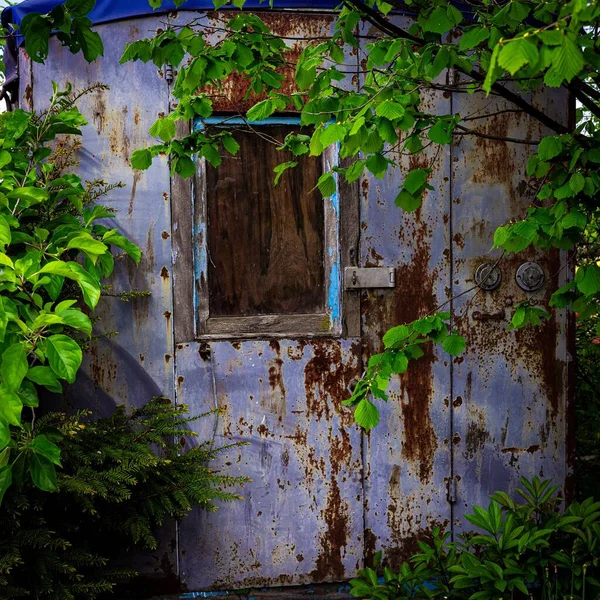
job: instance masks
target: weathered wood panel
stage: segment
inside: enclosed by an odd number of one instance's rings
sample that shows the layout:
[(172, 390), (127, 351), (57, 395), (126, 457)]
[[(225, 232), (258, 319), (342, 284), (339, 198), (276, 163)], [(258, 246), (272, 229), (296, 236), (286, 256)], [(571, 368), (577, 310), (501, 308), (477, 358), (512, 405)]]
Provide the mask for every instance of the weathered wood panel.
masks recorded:
[[(236, 155), (224, 154), (220, 167), (206, 166), (208, 229), (208, 255), (209, 306), (211, 316), (236, 316), (322, 312), (325, 305), (324, 288), (324, 205), (316, 185), (322, 171), (322, 161), (317, 157), (304, 156), (295, 158), (290, 152), (277, 151), (277, 146), (282, 144), (286, 135), (298, 128), (286, 125), (256, 125), (251, 130), (240, 128), (231, 132), (240, 147)], [(274, 168), (281, 163), (294, 160), (298, 163), (297, 167), (285, 171), (276, 186)]]

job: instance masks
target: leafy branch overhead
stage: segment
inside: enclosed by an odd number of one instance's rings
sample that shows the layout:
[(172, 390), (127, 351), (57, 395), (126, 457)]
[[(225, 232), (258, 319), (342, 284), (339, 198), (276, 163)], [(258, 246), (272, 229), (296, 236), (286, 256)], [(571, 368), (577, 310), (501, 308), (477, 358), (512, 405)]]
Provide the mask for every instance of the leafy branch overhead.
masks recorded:
[[(330, 195), (335, 187), (334, 173), (353, 183), (368, 173), (379, 179), (405, 162), (403, 156), (424, 155), (419, 167), (406, 172), (397, 191), (396, 204), (405, 212), (417, 211), (433, 187), (429, 179), (432, 169), (424, 150), (451, 145), (458, 136), (472, 135), (502, 141), (486, 132), (486, 115), (431, 114), (424, 101), (427, 89), (499, 97), (509, 112), (520, 111), (546, 129), (536, 151), (531, 140), (507, 138), (504, 143), (522, 143), (533, 150), (526, 172), (538, 196), (522, 220), (499, 227), (494, 236), (494, 246), (509, 254), (530, 248), (569, 250), (577, 248), (582, 258), (575, 280), (553, 293), (549, 307), (535, 306), (532, 298), (515, 308), (511, 328), (540, 324), (556, 309), (571, 307), (583, 318), (595, 318), (600, 294), (596, 197), (600, 189), (600, 94), (598, 90), (600, 5), (586, 1), (512, 0), (508, 2), (459, 3), (448, 0), (346, 0), (336, 9), (331, 38), (306, 39), (299, 57), (288, 54), (287, 40), (271, 32), (259, 15), (243, 11), (244, 0), (236, 0), (215, 37), (204, 20), (192, 18), (187, 25), (166, 25), (151, 38), (136, 41), (126, 47), (120, 62), (137, 61), (175, 67), (177, 75), (173, 90), (178, 106), (151, 126), (157, 144), (134, 151), (131, 164), (137, 169), (148, 169), (158, 154), (169, 154), (172, 171), (186, 178), (195, 174), (195, 155), (218, 167), (224, 151), (235, 155), (239, 147), (229, 131), (206, 120), (214, 116), (213, 99), (232, 75), (247, 82), (247, 98), (254, 101), (244, 117), (249, 121), (260, 121), (282, 112), (299, 114), (303, 133), (289, 134), (281, 147), (296, 156), (320, 156), (330, 145), (336, 145), (343, 164), (322, 175), (318, 185), (322, 195)], [(358, 420), (369, 428), (379, 417), (371, 396), (384, 399), (386, 382), (412, 355), (392, 346), (370, 368), (352, 397)], [(532, 92), (561, 87), (579, 101), (578, 124), (573, 129), (533, 103)], [(84, 18), (70, 1), (57, 13), (44, 16), (43, 38), (54, 28), (62, 42), (77, 51), (77, 40), (89, 36), (76, 33)], [(438, 315), (445, 337), (435, 327), (415, 345), (420, 348), (426, 338), (453, 354), (463, 350), (464, 339), (449, 330), (448, 319)], [(40, 47), (33, 59), (43, 60), (48, 43), (35, 39), (39, 28), (28, 27), (25, 42)], [(191, 134), (177, 137), (178, 121), (198, 121), (199, 125)], [(289, 160), (275, 169), (276, 180), (299, 161)], [(358, 51), (362, 59), (358, 81), (350, 57)], [(281, 85), (291, 67), (294, 71), (295, 88)], [(405, 325), (414, 335), (421, 320)], [(99, 47), (89, 41), (87, 58)], [(161, 8), (162, 0), (149, 0), (152, 8)], [(368, 29), (370, 33), (364, 42), (357, 33)], [(224, 0), (214, 0), (216, 9), (224, 5)], [(393, 12), (402, 7), (403, 19)]]

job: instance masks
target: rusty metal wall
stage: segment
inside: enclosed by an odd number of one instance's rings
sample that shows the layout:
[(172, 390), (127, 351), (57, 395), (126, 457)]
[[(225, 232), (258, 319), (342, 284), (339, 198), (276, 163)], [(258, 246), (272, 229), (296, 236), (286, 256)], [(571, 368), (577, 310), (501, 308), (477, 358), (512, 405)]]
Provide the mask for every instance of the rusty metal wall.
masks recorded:
[[(417, 537), (437, 524), (458, 526), (468, 501), (483, 503), (492, 489), (515, 485), (520, 474), (554, 477), (560, 484), (567, 476), (567, 317), (563, 314), (540, 331), (507, 334), (504, 329), (511, 305), (527, 297), (514, 283), (515, 260), (503, 261), (504, 284), (495, 292), (460, 296), (452, 304), (456, 324), (469, 340), (468, 353), (453, 361), (440, 349), (433, 350), (391, 386), (390, 402), (381, 406), (382, 422), (370, 435), (362, 435), (341, 403), (368, 356), (379, 350), (381, 335), (388, 327), (417, 318), (471, 286), (474, 268), (489, 256), (493, 227), (521, 214), (529, 199), (522, 174), (530, 147), (465, 137), (449, 151), (433, 149), (418, 157), (399, 157), (402, 167), (381, 180), (365, 176), (360, 187), (360, 266), (395, 266), (398, 288), (361, 293), (362, 338), (309, 340), (185, 341), (173, 347), (173, 263), (169, 168), (162, 157), (148, 171), (134, 174), (128, 161), (131, 151), (152, 141), (146, 133), (158, 115), (171, 109), (168, 84), (153, 65), (117, 64), (125, 43), (152, 34), (161, 24), (161, 17), (98, 26), (105, 40), (106, 57), (91, 65), (55, 45), (47, 64), (31, 68), (24, 54), (21, 61), (21, 94), (25, 107), (41, 108), (50, 94), (52, 80), (82, 88), (103, 80), (113, 89), (93, 92), (80, 105), (91, 124), (85, 130), (81, 167), (84, 177), (126, 182), (126, 188), (112, 192), (106, 203), (119, 209), (115, 224), (141, 246), (145, 256), (137, 269), (127, 260), (119, 261), (111, 291), (149, 290), (152, 296), (126, 303), (112, 296), (101, 299), (99, 332), (119, 331), (119, 335), (94, 341), (84, 372), (71, 394), (73, 404), (92, 405), (104, 415), (118, 402), (139, 405), (158, 393), (173, 397), (198, 413), (218, 406), (226, 410), (221, 419), (205, 418), (196, 424), (200, 439), (213, 438), (219, 443), (242, 441), (249, 445), (229, 451), (221, 462), (231, 473), (250, 476), (254, 481), (243, 489), (244, 501), (221, 507), (214, 515), (195, 510), (178, 531), (166, 530), (160, 552), (141, 560), (143, 571), (170, 581), (179, 572), (188, 590), (285, 586), (347, 580), (381, 547), (392, 565), (413, 552)], [(301, 50), (298, 38), (326, 36), (333, 22), (330, 15), (269, 14), (268, 25), (288, 39), (292, 56)], [(407, 168), (433, 167), (432, 186), (421, 209), (407, 217), (392, 203)], [(425, 109), (431, 112), (469, 114), (501, 108), (496, 100), (477, 100), (474, 96), (437, 91), (425, 95)], [(527, 121), (513, 114), (491, 120), (488, 133), (534, 138), (540, 133)], [(568, 276), (563, 256), (539, 257), (552, 278), (541, 294), (547, 294)], [(241, 82), (214, 96), (218, 111), (245, 109), (237, 99), (232, 106), (230, 91), (240, 92)], [(566, 113), (564, 99), (539, 96), (534, 101), (561, 119)], [(202, 15), (203, 23), (219, 37), (222, 17)], [(447, 483), (454, 476), (458, 482), (456, 503), (447, 502)]]
[[(453, 361), (453, 390), (454, 474), (456, 478), (457, 501), (454, 516), (458, 528), (465, 512), (475, 503), (487, 505), (489, 493), (499, 489), (514, 490), (522, 476), (550, 478), (560, 485), (568, 478), (568, 365), (571, 359), (567, 348), (569, 316), (565, 310), (556, 311), (553, 318), (540, 327), (513, 331), (505, 330), (517, 304), (527, 300), (544, 307), (551, 293), (566, 282), (570, 273), (565, 254), (536, 252), (501, 257), (499, 250), (490, 252), (495, 228), (511, 219), (523, 218), (537, 191), (533, 183), (527, 181), (525, 170), (527, 159), (536, 149), (531, 144), (505, 142), (473, 136), (462, 136), (452, 149), (451, 195), (452, 255), (452, 294), (458, 296), (473, 286), (475, 269), (480, 263), (500, 260), (498, 265), (502, 272), (502, 282), (495, 291), (463, 294), (452, 303), (456, 327), (467, 337), (467, 352)], [(477, 117), (484, 114), (501, 113), (489, 119), (470, 121), (469, 126), (489, 136), (508, 137), (531, 142), (549, 133), (522, 113), (502, 112), (512, 108), (500, 99), (479, 95), (453, 94), (453, 111), (464, 116)], [(569, 114), (569, 98), (561, 92), (535, 93), (529, 100), (539, 109), (566, 125)], [(547, 282), (538, 292), (527, 293), (518, 287), (515, 278), (517, 267), (527, 260), (536, 260), (544, 269)]]

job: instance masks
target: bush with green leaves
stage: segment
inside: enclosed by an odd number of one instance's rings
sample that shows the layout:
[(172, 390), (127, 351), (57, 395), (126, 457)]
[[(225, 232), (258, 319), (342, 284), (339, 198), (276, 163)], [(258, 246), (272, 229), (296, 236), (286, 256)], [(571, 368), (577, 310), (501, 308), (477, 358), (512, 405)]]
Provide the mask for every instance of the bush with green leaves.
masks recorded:
[(381, 579), (378, 574), (381, 552), (377, 554), (375, 567), (363, 569), (352, 583), (351, 593), (354, 597), (381, 600), (416, 600), (453, 598), (467, 600), (581, 600), (598, 598), (600, 594), (600, 503), (590, 498), (582, 502), (573, 502), (561, 510), (562, 500), (549, 481), (521, 479), (523, 488), (518, 490), (521, 500), (517, 502), (504, 492), (493, 493), (488, 510), (476, 505), (466, 519), (478, 530), (460, 535), (458, 541), (449, 541), (450, 533), (435, 529), (430, 542), (419, 542), (420, 552), (403, 564), (397, 573), (385, 567)]
[[(60, 92), (55, 84), (47, 111), (31, 113), (20, 110), (0, 114), (0, 457), (5, 457), (0, 468), (0, 503), (13, 478), (27, 472), (39, 489), (56, 490), (55, 467), (61, 465), (59, 449), (51, 439), (25, 424), (27, 420), (34, 421), (41, 389), (60, 394), (64, 383), (73, 383), (82, 360), (82, 346), (92, 333), (92, 324), (88, 314), (95, 309), (101, 295), (102, 281), (113, 272), (115, 258), (110, 248), (123, 249), (137, 264), (141, 256), (140, 250), (116, 230), (98, 224), (99, 219), (114, 217), (114, 212), (98, 203), (99, 199), (119, 184), (109, 185), (102, 181), (85, 182), (69, 169), (75, 165), (81, 129), (87, 123), (75, 104), (80, 95), (69, 89)], [(11, 438), (16, 429), (24, 432), (17, 445)]]
[[(244, 484), (248, 478), (230, 476), (212, 470), (207, 464), (229, 448), (240, 445), (217, 447), (212, 440), (200, 442), (190, 428), (190, 423), (201, 418), (217, 418), (215, 413), (191, 417), (187, 416), (187, 407), (174, 405), (160, 397), (138, 409), (129, 411), (120, 406), (106, 419), (88, 421), (89, 412), (80, 412), (73, 416), (58, 413), (48, 414), (21, 429), (17, 444), (27, 444), (30, 435), (43, 436), (60, 447), (62, 467), (57, 474), (57, 492), (49, 493), (41, 490), (24, 474), (15, 477), (15, 483), (6, 493), (0, 516), (0, 598), (32, 598), (54, 600), (92, 600), (113, 590), (116, 583), (136, 575), (132, 569), (116, 567), (114, 560), (137, 549), (155, 549), (158, 545), (154, 530), (168, 519), (182, 519), (195, 505), (207, 510), (216, 510), (216, 503), (237, 500), (240, 496), (226, 489)], [(185, 440), (189, 450), (181, 453), (181, 443)], [(0, 460), (6, 461), (6, 453)]]

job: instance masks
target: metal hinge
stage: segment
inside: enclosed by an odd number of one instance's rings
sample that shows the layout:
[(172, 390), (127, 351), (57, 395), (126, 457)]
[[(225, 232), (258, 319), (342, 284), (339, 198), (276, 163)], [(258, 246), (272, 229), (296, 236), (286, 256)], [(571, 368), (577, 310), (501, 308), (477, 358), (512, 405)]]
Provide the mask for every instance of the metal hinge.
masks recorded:
[(456, 477), (451, 477), (447, 479), (447, 501), (452, 504), (456, 503), (458, 498), (457, 499), (458, 494), (457, 489), (457, 481)]
[(394, 288), (396, 284), (395, 268), (391, 267), (378, 267), (368, 268), (346, 267), (344, 271), (344, 289), (386, 288)]

